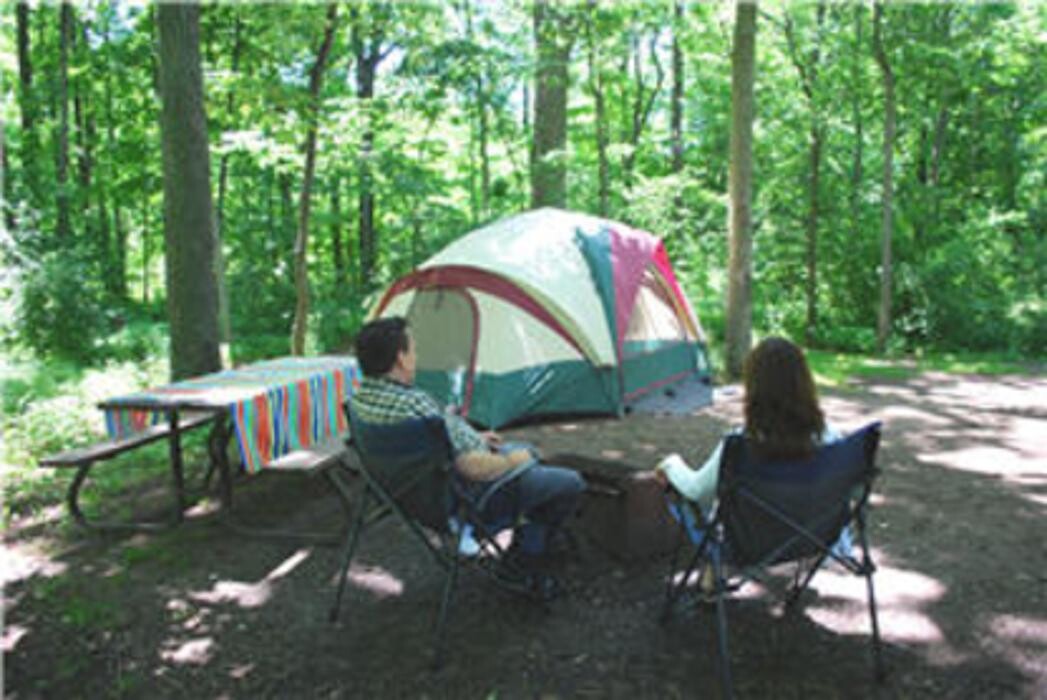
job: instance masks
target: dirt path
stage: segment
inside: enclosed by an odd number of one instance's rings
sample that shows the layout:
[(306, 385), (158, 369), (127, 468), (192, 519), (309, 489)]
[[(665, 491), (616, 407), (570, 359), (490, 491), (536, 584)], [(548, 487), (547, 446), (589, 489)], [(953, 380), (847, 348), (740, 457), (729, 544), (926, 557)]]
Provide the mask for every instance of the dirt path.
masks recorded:
[[(341, 623), (327, 623), (339, 551), (242, 539), (207, 514), (170, 533), (117, 538), (86, 537), (71, 530), (57, 508), (41, 523), (12, 530), (4, 540), (4, 697), (232, 697), (667, 698), (717, 694), (712, 618), (701, 611), (659, 627), (656, 618), (666, 559), (622, 561), (611, 557), (582, 532), (579, 556), (562, 567), (571, 592), (547, 612), (493, 591), (475, 576), (463, 576), (450, 625), (451, 661), (439, 675), (429, 672), (431, 629), (441, 581), (407, 532), (392, 524), (381, 524), (367, 536), (350, 574), (352, 583)], [(825, 393), (824, 405), (835, 424), (852, 429), (877, 418), (886, 422), (872, 522), (877, 595), (890, 675), (883, 687), (872, 683), (863, 584), (833, 568), (820, 573), (802, 616), (785, 618), (756, 593), (730, 607), (732, 656), (739, 697), (1047, 698), (1047, 379), (1040, 377), (955, 377), (928, 373), (906, 381), (867, 383)], [(714, 408), (692, 417), (586, 421), (520, 429), (515, 436), (536, 440), (547, 453), (569, 451), (646, 466), (670, 450), (696, 461), (709, 450), (725, 427), (738, 419), (738, 391), (719, 390)], [(338, 504), (316, 483), (264, 477), (237, 495), (243, 517), (324, 526), (339, 523)]]

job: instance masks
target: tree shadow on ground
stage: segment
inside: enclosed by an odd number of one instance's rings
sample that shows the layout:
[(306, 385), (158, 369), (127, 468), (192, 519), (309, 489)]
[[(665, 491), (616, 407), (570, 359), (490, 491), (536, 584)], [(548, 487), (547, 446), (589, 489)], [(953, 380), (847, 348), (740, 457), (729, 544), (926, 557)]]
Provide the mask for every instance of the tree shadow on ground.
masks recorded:
[[(478, 576), (462, 575), (448, 630), (449, 662), (440, 673), (430, 672), (432, 629), (443, 581), (407, 530), (389, 521), (365, 536), (351, 571), (347, 600), (337, 625), (327, 622), (340, 556), (339, 549), (250, 540), (230, 530), (215, 513), (205, 513), (174, 530), (157, 534), (109, 537), (75, 534), (56, 521), (11, 534), (5, 541), (5, 690), (8, 697), (492, 697), (685, 697), (718, 695), (715, 627), (711, 614), (701, 610), (658, 624), (667, 559), (621, 561), (600, 549), (581, 525), (579, 556), (562, 564), (569, 594), (547, 610), (492, 589)], [(882, 686), (873, 682), (863, 582), (832, 567), (819, 574), (800, 615), (785, 617), (764, 597), (745, 598), (729, 606), (732, 666), (738, 696), (917, 698), (1043, 697), (1047, 690), (1047, 556), (1042, 535), (1047, 468), (1038, 438), (1047, 428), (1025, 393), (1025, 403), (997, 394), (975, 405), (990, 383), (873, 383), (826, 396), (827, 413), (847, 429), (878, 418), (887, 423), (871, 525), (888, 679)], [(709, 413), (664, 420), (579, 421), (573, 429), (544, 425), (519, 434), (549, 446), (644, 463), (672, 450), (701, 458), (738, 414), (737, 404), (723, 401)], [(318, 482), (273, 479), (237, 493), (237, 510), (245, 519), (320, 530), (345, 524), (345, 515)], [(993, 449), (983, 462), (972, 449)]]

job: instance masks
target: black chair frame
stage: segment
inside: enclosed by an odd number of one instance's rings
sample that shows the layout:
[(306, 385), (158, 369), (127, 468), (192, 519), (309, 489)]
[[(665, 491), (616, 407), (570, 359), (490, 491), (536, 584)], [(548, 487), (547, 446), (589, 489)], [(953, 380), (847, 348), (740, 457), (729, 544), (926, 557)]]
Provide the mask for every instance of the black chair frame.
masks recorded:
[[(356, 467), (363, 481), (353, 523), (348, 533), (335, 599), (329, 614), (330, 622), (338, 621), (348, 572), (362, 532), (391, 515), (405, 524), (445, 576), (442, 596), (434, 630), (434, 670), (441, 668), (444, 661), (444, 641), (447, 619), (462, 562), (473, 565), (491, 582), (503, 590), (541, 601), (540, 593), (528, 583), (528, 573), (505, 557), (505, 550), (480, 516), (482, 505), (492, 493), (522, 475), (530, 465), (519, 467), (491, 484), (479, 498), (469, 493), (455, 476), (453, 455), (442, 417), (421, 419), (438, 449), (420, 465), (410, 479), (391, 488), (380, 479), (381, 459), (370, 454), (354, 436), (360, 436), (363, 427), (347, 404), (351, 435), (347, 442), (359, 457)], [(436, 517), (419, 517), (406, 500), (420, 488), (447, 490), (447, 510)], [(466, 525), (470, 525), (481, 552), (470, 556), (461, 554), (461, 545), (466, 532)], [(452, 518), (459, 524), (453, 531), (449, 523)]]

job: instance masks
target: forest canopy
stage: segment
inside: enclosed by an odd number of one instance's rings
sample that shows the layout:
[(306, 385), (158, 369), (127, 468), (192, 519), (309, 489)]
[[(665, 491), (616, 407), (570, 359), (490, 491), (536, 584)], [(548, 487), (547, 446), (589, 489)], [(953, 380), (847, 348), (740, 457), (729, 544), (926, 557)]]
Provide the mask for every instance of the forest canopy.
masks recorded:
[[(356, 2), (332, 11), (323, 4), (210, 4), (200, 8), (200, 44), (212, 195), (234, 354), (244, 357), (287, 353), (296, 301), (295, 247), (302, 201), (306, 202), (310, 350), (341, 348), (378, 290), (469, 230), (542, 201), (627, 222), (663, 237), (713, 343), (723, 336), (726, 271), (733, 5), (694, 2), (534, 3), (459, 0), (451, 3)], [(1047, 55), (1047, 6), (1041, 3), (889, 3), (880, 8), (860, 3), (761, 3), (757, 15), (752, 153), (753, 325), (760, 332), (783, 332), (817, 347), (868, 352), (875, 347), (880, 296), (886, 64), (892, 72), (894, 128), (890, 152), (893, 235), (889, 350), (964, 349), (1042, 355), (1047, 343)], [(130, 324), (165, 320), (163, 175), (156, 5), (93, 1), (75, 4), (9, 3), (2, 16), (3, 142), (2, 328), (6, 344), (82, 361), (98, 358)], [(316, 159), (308, 176), (307, 155), (311, 132)]]

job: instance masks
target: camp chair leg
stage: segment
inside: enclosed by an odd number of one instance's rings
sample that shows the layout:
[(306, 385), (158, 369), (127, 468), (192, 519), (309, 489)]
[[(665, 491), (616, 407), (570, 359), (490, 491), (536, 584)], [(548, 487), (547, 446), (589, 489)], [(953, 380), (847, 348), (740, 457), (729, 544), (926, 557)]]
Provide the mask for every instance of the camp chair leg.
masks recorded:
[(684, 543), (684, 531), (682, 525), (677, 533), (676, 543), (674, 547), (667, 577), (666, 587), (662, 610), (660, 615), (659, 620), (663, 624), (670, 619), (672, 611), (677, 595), (674, 590), (675, 588), (673, 579), (679, 559), (679, 555)]
[(710, 559), (713, 570), (715, 585), (717, 625), (721, 684), (723, 697), (729, 699), (733, 697), (733, 685), (731, 675), (728, 642), (728, 632), (725, 597), (727, 590), (721, 558), (722, 547), (715, 547), (710, 554)]
[[(784, 602), (785, 612), (792, 612), (798, 604), (800, 597), (807, 588), (814, 576), (825, 562), (827, 555), (823, 553), (818, 558), (804, 575), (803, 581), (799, 583), (795, 582), (788, 593)], [(799, 579), (799, 573), (803, 565), (797, 571), (797, 579)]]
[(365, 486), (362, 490), (357, 514), (349, 534), (343, 563), (341, 567), (338, 586), (334, 603), (329, 613), (329, 620), (333, 623), (337, 621), (340, 609), (348, 572), (355, 551), (366, 514), (370, 492), (370, 488)]
[(873, 659), (874, 665), (874, 677), (877, 682), (882, 682), (886, 676), (886, 671), (883, 663), (881, 642), (873, 580), (873, 575), (875, 568), (872, 562), (865, 530), (864, 516), (859, 515), (857, 522), (862, 551), (862, 573), (866, 580), (868, 602), (872, 632)]
[(457, 580), (460, 558), (457, 554), (464, 532), (460, 529), (457, 536), (453, 538), (454, 554), (447, 574), (440, 608), (436, 624), (433, 670), (438, 671), (442, 668), (444, 659), (444, 641), (446, 621)]

